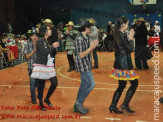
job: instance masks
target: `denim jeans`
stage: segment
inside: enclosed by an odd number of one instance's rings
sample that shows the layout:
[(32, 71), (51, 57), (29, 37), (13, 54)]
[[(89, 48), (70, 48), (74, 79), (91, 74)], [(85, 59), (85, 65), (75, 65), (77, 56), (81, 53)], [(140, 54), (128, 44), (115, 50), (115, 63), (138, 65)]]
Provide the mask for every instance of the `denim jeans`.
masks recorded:
[(32, 69), (28, 69), (28, 72), (30, 80), (30, 86), (31, 98), (36, 98), (35, 89), (37, 86), (37, 79), (34, 79), (30, 77), (32, 73)]
[(80, 73), (81, 77), (81, 83), (78, 93), (76, 102), (80, 104), (83, 104), (86, 98), (94, 87), (95, 87), (95, 84), (93, 76), (91, 71), (87, 72), (82, 72)]

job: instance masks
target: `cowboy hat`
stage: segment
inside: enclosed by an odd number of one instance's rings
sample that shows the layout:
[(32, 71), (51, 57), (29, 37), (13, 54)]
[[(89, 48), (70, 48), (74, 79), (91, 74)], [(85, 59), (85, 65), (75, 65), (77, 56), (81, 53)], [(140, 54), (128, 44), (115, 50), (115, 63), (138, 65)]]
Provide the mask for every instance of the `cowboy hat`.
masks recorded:
[(80, 19), (80, 27), (87, 27), (94, 26), (94, 24), (92, 23), (90, 23), (89, 19)]
[(74, 23), (71, 21), (69, 21), (67, 25), (66, 23), (66, 26), (74, 26)]
[(141, 22), (145, 22), (144, 18), (143, 17), (139, 17), (141, 18), (137, 19), (137, 21)]
[(97, 23), (94, 19), (95, 18), (91, 18), (90, 17), (89, 22), (94, 24)]
[(45, 24), (45, 23), (50, 24), (52, 24), (52, 20), (50, 19), (46, 19), (42, 22)]

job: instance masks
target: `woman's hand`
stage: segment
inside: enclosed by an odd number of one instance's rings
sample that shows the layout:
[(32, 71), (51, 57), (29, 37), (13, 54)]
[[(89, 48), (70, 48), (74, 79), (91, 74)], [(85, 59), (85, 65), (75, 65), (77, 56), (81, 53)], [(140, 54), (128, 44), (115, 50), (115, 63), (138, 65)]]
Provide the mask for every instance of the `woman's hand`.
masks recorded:
[(55, 42), (51, 45), (55, 48), (59, 47), (59, 42)]
[(127, 38), (130, 40), (132, 40), (134, 37), (135, 32), (134, 29), (131, 29), (129, 33), (128, 35), (127, 33)]

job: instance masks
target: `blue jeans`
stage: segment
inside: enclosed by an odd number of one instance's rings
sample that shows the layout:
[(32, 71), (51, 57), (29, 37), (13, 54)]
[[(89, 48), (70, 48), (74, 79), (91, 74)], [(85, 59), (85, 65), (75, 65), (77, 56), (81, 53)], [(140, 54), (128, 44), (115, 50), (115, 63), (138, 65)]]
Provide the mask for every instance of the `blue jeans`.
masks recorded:
[(30, 80), (30, 86), (31, 98), (36, 98), (35, 89), (37, 86), (37, 79), (34, 79), (30, 77), (32, 73), (32, 69), (28, 69), (28, 72)]
[(86, 98), (91, 91), (95, 86), (95, 84), (93, 76), (91, 71), (87, 72), (82, 72), (80, 73), (81, 77), (81, 83), (78, 93), (76, 102), (80, 104), (83, 104)]

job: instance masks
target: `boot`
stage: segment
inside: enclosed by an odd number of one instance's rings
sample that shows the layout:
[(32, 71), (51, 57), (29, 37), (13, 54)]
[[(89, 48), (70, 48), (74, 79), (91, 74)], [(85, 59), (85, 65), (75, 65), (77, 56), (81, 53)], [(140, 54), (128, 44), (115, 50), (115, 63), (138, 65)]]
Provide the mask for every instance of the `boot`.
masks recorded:
[(44, 101), (49, 107), (53, 107), (53, 106), (50, 101), (49, 98), (45, 98)]
[(134, 94), (134, 91), (130, 90), (129, 89), (126, 95), (125, 99), (121, 107), (121, 108), (125, 110), (129, 113), (134, 113), (136, 111), (131, 110), (128, 105), (131, 99)]
[(109, 109), (112, 114), (112, 111), (118, 114), (122, 114), (123, 112), (124, 111), (119, 111), (117, 107), (116, 106), (119, 100), (122, 93), (120, 93), (116, 91), (114, 94), (112, 102), (110, 107), (109, 108)]
[(141, 60), (137, 59), (135, 59), (135, 64), (137, 68), (141, 70), (142, 68)]
[(39, 81), (37, 82), (39, 82), (38, 87), (38, 91), (39, 105), (41, 110), (43, 111), (47, 111), (47, 110), (44, 106), (42, 100), (43, 102), (43, 93), (45, 81), (41, 80)]
[(75, 103), (74, 108), (73, 106), (73, 111), (76, 112), (78, 112), (84, 115), (84, 114), (88, 113), (89, 110), (88, 109), (84, 109), (83, 105), (78, 103)]

